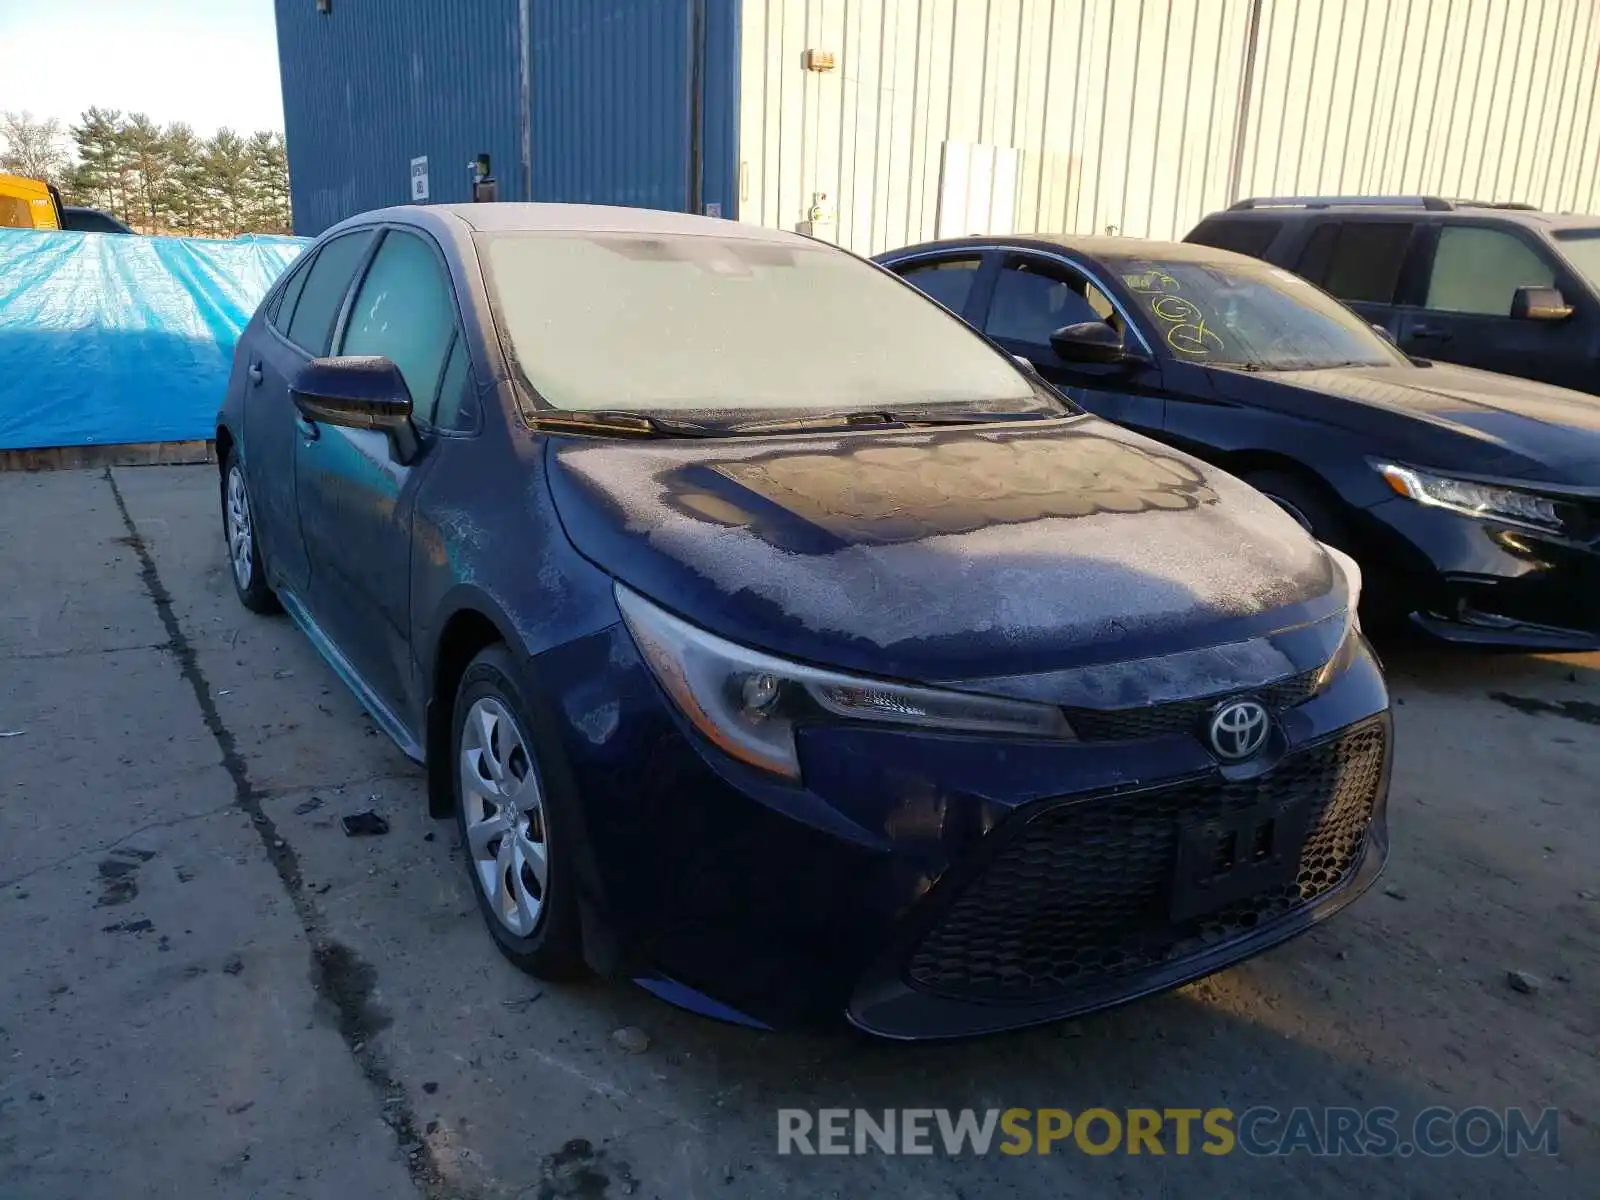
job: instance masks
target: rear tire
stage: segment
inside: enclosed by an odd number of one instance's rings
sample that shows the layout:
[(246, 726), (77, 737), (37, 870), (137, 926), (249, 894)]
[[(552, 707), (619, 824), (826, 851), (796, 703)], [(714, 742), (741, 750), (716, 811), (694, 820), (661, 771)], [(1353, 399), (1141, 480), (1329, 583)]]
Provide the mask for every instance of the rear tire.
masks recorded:
[(282, 610), (278, 599), (268, 584), (266, 570), (256, 535), (254, 514), (242, 465), (236, 451), (230, 449), (221, 475), (221, 499), (225, 538), (231, 575), (239, 601), (246, 609), (259, 614), (271, 614)]
[(550, 981), (579, 979), (588, 973), (583, 955), (574, 866), (578, 830), (560, 775), (551, 768), (554, 749), (542, 746), (509, 649), (498, 643), (478, 653), (460, 680), (453, 707), (450, 768), (458, 828), (472, 888), (489, 931), (501, 953), (520, 970)]

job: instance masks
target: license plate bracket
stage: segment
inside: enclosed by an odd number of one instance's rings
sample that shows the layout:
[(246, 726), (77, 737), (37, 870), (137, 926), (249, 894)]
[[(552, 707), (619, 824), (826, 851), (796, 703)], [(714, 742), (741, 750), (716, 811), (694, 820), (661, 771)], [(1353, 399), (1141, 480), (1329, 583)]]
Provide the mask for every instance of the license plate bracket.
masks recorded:
[(1261, 805), (1183, 827), (1180, 832), (1171, 900), (1171, 920), (1180, 923), (1292, 882), (1297, 874), (1308, 823), (1308, 805), (1302, 800), (1287, 800)]

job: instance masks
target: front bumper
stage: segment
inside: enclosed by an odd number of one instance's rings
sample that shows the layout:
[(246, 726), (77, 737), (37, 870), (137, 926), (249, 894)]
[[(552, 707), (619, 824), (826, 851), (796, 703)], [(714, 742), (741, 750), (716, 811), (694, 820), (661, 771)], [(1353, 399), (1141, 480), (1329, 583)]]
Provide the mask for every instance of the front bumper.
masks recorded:
[[(1206, 975), (1279, 944), (1345, 907), (1374, 883), (1387, 857), (1386, 803), (1391, 744), (1389, 721), (1383, 716), (1292, 755), (1251, 787), (1206, 780), (1126, 794), (1076, 800), (1018, 816), (1015, 829), (1000, 832), (965, 880), (950, 880), (948, 901), (933, 903), (909, 939), (863, 980), (850, 1001), (849, 1018), (862, 1030), (905, 1040), (983, 1034), (1066, 1018), (1137, 999)], [(1297, 789), (1315, 809), (1292, 883), (1182, 922), (1167, 916), (1175, 843), (1184, 823)], [(1318, 771), (1299, 767), (1320, 760)]]
[(1586, 652), (1600, 649), (1600, 546), (1551, 537), (1395, 497), (1364, 511), (1358, 555), (1367, 569), (1368, 595), (1373, 604), (1409, 620), (1413, 627), (1436, 640), (1465, 645), (1556, 652)]
[[(857, 726), (804, 730), (799, 741), (805, 786), (782, 783), (727, 758), (685, 727), (619, 627), (540, 657), (540, 679), (554, 688), (564, 745), (583, 806), (592, 863), (584, 904), (616, 950), (604, 965), (610, 973), (651, 979), (653, 990), (715, 1016), (775, 1026), (837, 1021), (842, 1013), (870, 1033), (903, 1038), (947, 1037), (1019, 1027), (1121, 1002), (1208, 972), (1294, 935), (1362, 892), (1383, 862), (1389, 731), (1388, 699), (1377, 664), (1365, 649), (1325, 692), (1279, 712), (1274, 748), (1255, 763), (1222, 769), (1189, 731), (1068, 744), (996, 740)], [(1339, 848), (1316, 887), (1279, 890), (1256, 919), (1221, 931), (1183, 926), (1162, 954), (1105, 965), (1022, 996), (959, 995), (925, 980), (929, 933), (1017, 833), (1049, 814), (1110, 804), (1130, 819), (1108, 830), (1136, 841), (1139, 877), (1148, 894), (1128, 911), (1139, 944), (1158, 943), (1178, 831), (1220, 806), (1264, 799), (1308, 757), (1358, 735), (1378, 739), (1380, 767), (1353, 810), (1342, 810)], [(1155, 817), (1128, 807), (1165, 795), (1168, 808)], [(1322, 828), (1324, 801), (1311, 796), (1312, 826)], [(1057, 913), (1077, 919), (1058, 894)]]

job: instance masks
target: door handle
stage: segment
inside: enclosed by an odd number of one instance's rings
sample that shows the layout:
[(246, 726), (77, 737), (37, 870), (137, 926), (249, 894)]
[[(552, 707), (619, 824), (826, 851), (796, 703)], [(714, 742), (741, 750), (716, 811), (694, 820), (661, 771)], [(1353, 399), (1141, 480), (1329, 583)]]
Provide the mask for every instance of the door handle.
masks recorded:
[(317, 440), (320, 436), (320, 431), (317, 425), (302, 415), (298, 415), (295, 419), (295, 427), (302, 437), (308, 441)]
[(248, 376), (252, 385), (260, 385), (263, 381), (264, 376), (262, 367), (259, 362), (254, 362), (249, 365), (248, 370)]
[(1453, 332), (1445, 328), (1430, 326), (1414, 326), (1410, 332), (1410, 337), (1419, 340), (1433, 340), (1443, 342), (1453, 339)]

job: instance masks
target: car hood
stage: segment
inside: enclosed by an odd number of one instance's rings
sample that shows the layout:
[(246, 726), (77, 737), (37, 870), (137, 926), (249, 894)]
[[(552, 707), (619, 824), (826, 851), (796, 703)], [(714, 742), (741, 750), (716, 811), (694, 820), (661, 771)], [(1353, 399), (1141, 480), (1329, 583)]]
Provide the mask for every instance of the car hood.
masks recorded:
[(1345, 578), (1320, 546), (1268, 501), (1238, 480), (1167, 448), (1092, 418), (943, 430), (639, 442), (570, 438), (548, 439), (549, 481), (565, 528), (578, 550), (627, 586), (724, 637), (797, 659), (906, 679), (948, 680), (1030, 673), (1186, 652), (1239, 642), (1326, 618), (1346, 607)]
[(1592, 482), (1595, 467), (1600, 469), (1600, 398), (1520, 378), (1436, 362), (1430, 366), (1397, 365), (1390, 367), (1256, 373), (1251, 377), (1336, 396), (1366, 408), (1416, 419), (1429, 427), (1418, 432), (1449, 455), (1441, 433), (1454, 434), (1472, 446), (1456, 446), (1467, 461), (1418, 461), (1415, 465), (1497, 470), (1512, 475), (1555, 482)]

